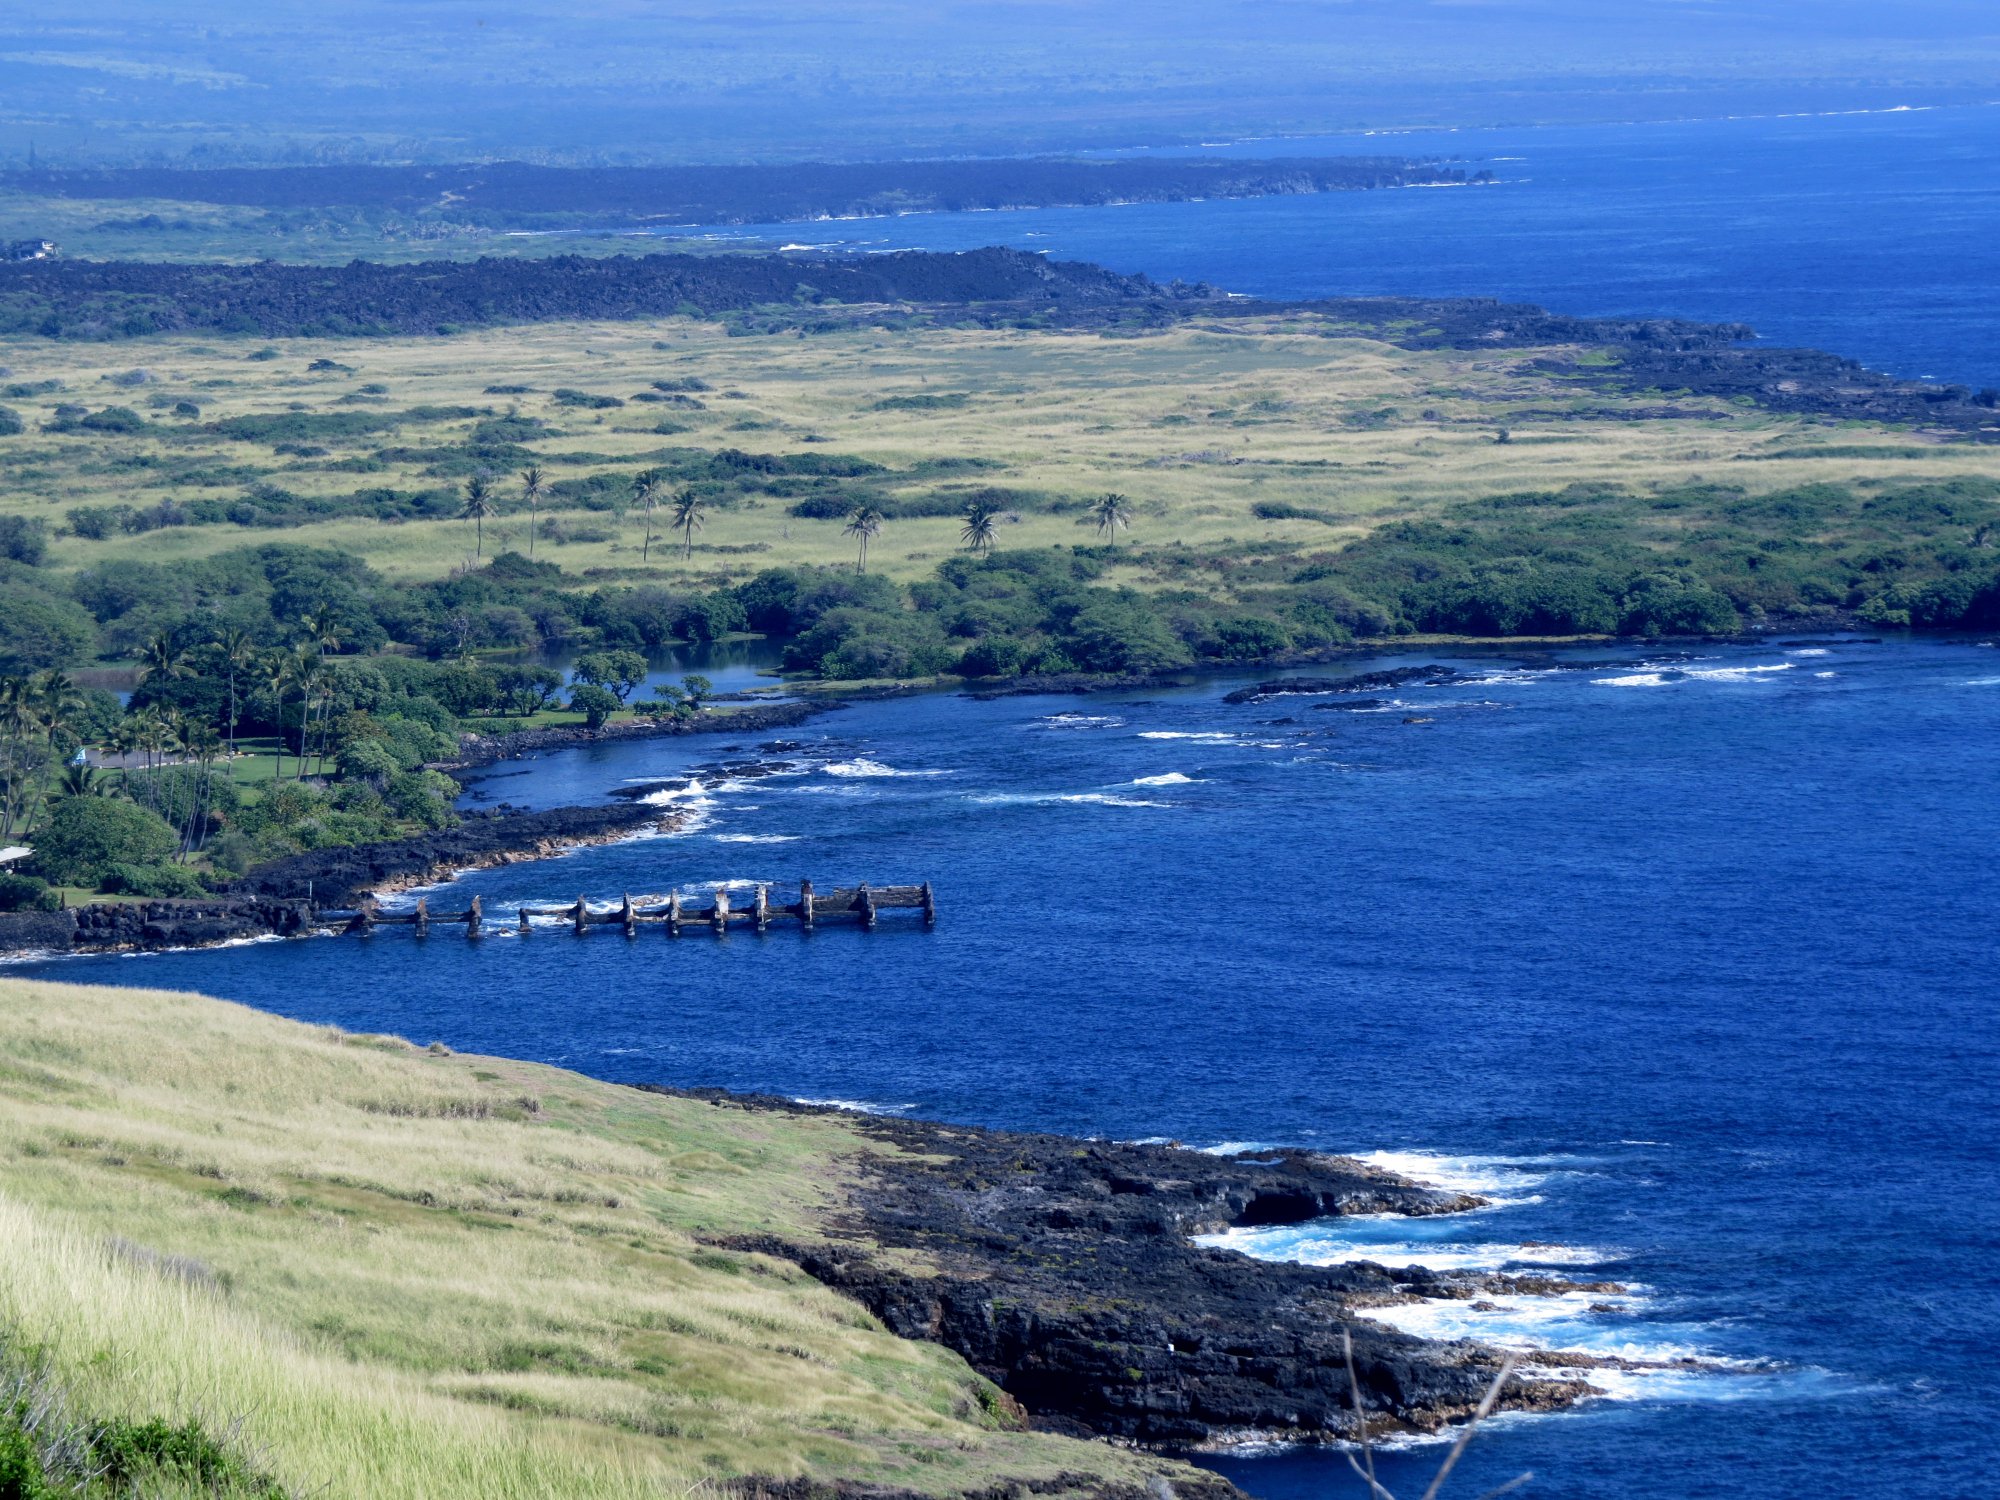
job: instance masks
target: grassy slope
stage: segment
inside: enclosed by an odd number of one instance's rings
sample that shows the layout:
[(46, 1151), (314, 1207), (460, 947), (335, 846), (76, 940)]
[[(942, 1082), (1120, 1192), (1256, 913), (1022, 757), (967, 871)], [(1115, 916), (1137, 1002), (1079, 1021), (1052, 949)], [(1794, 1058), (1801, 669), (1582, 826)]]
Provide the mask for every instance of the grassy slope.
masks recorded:
[[(941, 1492), (1068, 1471), (1129, 1480), (1172, 1467), (1111, 1448), (1007, 1430), (989, 1387), (945, 1349), (892, 1338), (865, 1312), (780, 1263), (703, 1246), (703, 1236), (765, 1232), (808, 1238), (862, 1142), (839, 1118), (766, 1115), (632, 1092), (549, 1067), (421, 1050), (398, 1039), (347, 1035), (188, 995), (0, 980), (0, 1346), (45, 1347), (74, 1402), (86, 1415), (243, 1420), (243, 1439), (265, 1468), (303, 1492), (371, 1496), (652, 1496), (746, 1475), (815, 1474)], [(144, 1252), (199, 1261), (192, 1281)]]
[[(1117, 581), (1188, 587), (1186, 575), (1140, 554), (1180, 543), (1197, 552), (1286, 556), (1325, 550), (1387, 519), (1423, 516), (1476, 496), (1600, 481), (1644, 493), (1708, 480), (1760, 493), (1802, 483), (2000, 476), (2000, 449), (1929, 443), (1917, 433), (1826, 426), (1709, 400), (1680, 402), (1710, 415), (1673, 421), (1573, 420), (1546, 413), (1658, 406), (1660, 398), (1602, 398), (1528, 369), (1539, 351), (1409, 352), (1371, 341), (1304, 336), (1273, 323), (1247, 334), (1187, 328), (1143, 340), (1031, 332), (852, 332), (826, 336), (729, 338), (716, 326), (674, 321), (509, 328), (427, 340), (281, 342), (276, 360), (247, 362), (258, 343), (174, 339), (91, 346), (24, 339), (0, 343), (9, 383), (63, 378), (63, 393), (4, 401), (37, 425), (57, 400), (139, 406), (159, 395), (197, 399), (207, 419), (252, 412), (385, 410), (454, 402), (544, 417), (565, 435), (535, 444), (538, 453), (625, 456), (625, 465), (545, 463), (551, 481), (609, 470), (629, 477), (663, 445), (862, 456), (900, 467), (943, 456), (990, 460), (997, 468), (908, 484), (911, 495), (953, 484), (996, 484), (1081, 501), (1112, 488), (1134, 497), (1133, 557)], [(456, 484), (395, 459), (377, 473), (328, 472), (326, 463), (395, 446), (430, 447), (464, 441), (463, 420), (329, 442), (326, 458), (285, 457), (266, 446), (201, 435), (24, 434), (0, 440), (0, 512), (39, 515), (58, 525), (70, 505), (238, 495), (254, 476), (206, 488), (158, 482), (131, 459), (245, 466), (302, 495)], [(544, 548), (564, 569), (681, 583), (730, 581), (775, 564), (853, 562), (840, 521), (790, 518), (784, 499), (767, 495), (712, 513), (689, 562), (670, 538), (641, 566), (641, 519), (571, 511), (568, 518), (609, 530), (608, 539)], [(52, 564), (72, 568), (107, 555), (171, 561), (279, 538), (343, 548), (397, 578), (435, 577), (472, 560), (471, 527), (448, 521), (337, 520), (281, 532), (222, 525), (55, 544)], [(870, 568), (911, 579), (958, 548), (957, 519), (891, 520), (870, 552)], [(628, 397), (659, 377), (707, 379), (705, 412), (636, 405), (600, 412), (559, 408), (547, 393), (563, 386)], [(1076, 515), (1028, 511), (1000, 529), (1004, 548), (1093, 540)], [(510, 477), (500, 485), (501, 521), (486, 527), (486, 551), (525, 546), (526, 530)], [(955, 410), (876, 410), (882, 397), (965, 394)], [(1327, 512), (1332, 521), (1258, 519), (1257, 502), (1294, 503)], [(128, 392), (103, 378), (140, 366), (158, 382)], [(307, 374), (306, 364), (323, 355), (353, 366), (353, 373)], [(528, 384), (534, 394), (486, 396), (487, 384)], [(651, 430), (663, 416), (687, 429), (663, 436)], [(342, 402), (370, 382), (386, 395)]]

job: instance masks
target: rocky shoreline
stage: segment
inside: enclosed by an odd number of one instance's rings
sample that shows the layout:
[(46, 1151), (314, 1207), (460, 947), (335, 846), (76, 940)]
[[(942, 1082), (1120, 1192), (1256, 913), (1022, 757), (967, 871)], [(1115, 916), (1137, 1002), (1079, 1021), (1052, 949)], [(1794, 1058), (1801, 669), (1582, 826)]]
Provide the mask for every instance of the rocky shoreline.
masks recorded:
[[(1367, 1320), (1368, 1308), (1423, 1297), (1467, 1299), (1490, 1294), (1622, 1290), (1614, 1284), (1491, 1273), (1444, 1273), (1361, 1262), (1325, 1268), (1269, 1262), (1195, 1244), (1193, 1236), (1238, 1226), (1295, 1224), (1348, 1213), (1451, 1214), (1483, 1206), (1479, 1197), (1436, 1190), (1349, 1159), (1288, 1150), (1225, 1158), (1172, 1145), (1113, 1143), (861, 1116), (855, 1128), (896, 1150), (866, 1156), (824, 1242), (731, 1241), (790, 1262), (865, 1305), (898, 1335), (948, 1345), (1019, 1403), (1023, 1420), (1038, 1428), (1173, 1451), (1204, 1451), (1252, 1441), (1341, 1442), (1358, 1436), (1341, 1333), (1352, 1332), (1356, 1375), (1370, 1433), (1431, 1432), (1472, 1413), (1504, 1356), (1479, 1343), (1428, 1341)], [(1533, 1371), (1515, 1376), (1501, 1399), (1506, 1410), (1558, 1411), (1594, 1393), (1584, 1379)], [(720, 1108), (809, 1110), (787, 1101), (694, 1090)], [(1546, 1369), (1587, 1367), (1589, 1361), (1554, 1355)]]
[(758, 733), (773, 729), (792, 727), (844, 705), (835, 699), (760, 704), (723, 711), (704, 709), (684, 719), (645, 719), (615, 722), (595, 731), (579, 726), (561, 726), (515, 731), (500, 735), (462, 735), (458, 757), (434, 767), (457, 775), (504, 760), (517, 759), (548, 752), (630, 740), (721, 733)]

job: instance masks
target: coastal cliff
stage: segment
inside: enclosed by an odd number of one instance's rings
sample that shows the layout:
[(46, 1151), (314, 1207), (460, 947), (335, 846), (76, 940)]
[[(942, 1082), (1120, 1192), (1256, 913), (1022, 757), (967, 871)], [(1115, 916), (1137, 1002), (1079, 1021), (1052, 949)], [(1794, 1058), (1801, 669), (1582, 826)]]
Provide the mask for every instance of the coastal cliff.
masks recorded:
[[(1371, 1300), (1465, 1291), (1451, 1279), (1360, 1264), (1328, 1270), (1269, 1265), (1191, 1242), (1197, 1230), (1351, 1212), (1449, 1213), (1475, 1203), (1351, 1162), (1284, 1151), (1256, 1159), (872, 1118), (774, 1100), (632, 1088), (541, 1065), (309, 1025), (188, 994), (0, 980), (0, 1260), (9, 1267), (0, 1349), (39, 1349), (38, 1386), (93, 1423), (163, 1421), (198, 1433), (222, 1411), (241, 1425), (203, 1438), (272, 1488), (396, 1500), (451, 1494), (631, 1498), (702, 1485), (741, 1496), (1085, 1500), (1227, 1500), (1238, 1492), (1174, 1453), (1259, 1432), (1316, 1441), (1353, 1430), (1339, 1328), (1350, 1323), (1371, 1426), (1429, 1429), (1463, 1414), (1498, 1364), (1493, 1350), (1410, 1338), (1365, 1322)], [(1508, 1406), (1555, 1407), (1583, 1391), (1574, 1381), (1510, 1383)]]

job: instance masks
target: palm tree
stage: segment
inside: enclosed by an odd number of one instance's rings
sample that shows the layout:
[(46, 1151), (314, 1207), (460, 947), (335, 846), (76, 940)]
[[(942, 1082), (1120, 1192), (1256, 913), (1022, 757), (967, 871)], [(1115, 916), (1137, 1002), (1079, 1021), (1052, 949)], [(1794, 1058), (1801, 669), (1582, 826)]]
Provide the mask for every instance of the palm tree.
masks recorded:
[(990, 553), (995, 541), (996, 513), (983, 502), (974, 501), (967, 508), (961, 533), (961, 542), (976, 554)]
[(294, 647), (290, 660), (291, 682), (298, 689), (301, 703), (301, 736), (297, 754), (298, 763), (294, 780), (303, 780), (308, 750), (312, 706), (320, 689), (322, 677), (322, 662), (317, 650), (308, 644), (301, 644)]
[(649, 470), (638, 475), (634, 480), (633, 499), (645, 513), (645, 535), (642, 550), (642, 562), (649, 561), (654, 511), (657, 503), (660, 478), (658, 472)]
[(682, 491), (677, 498), (670, 528), (680, 531), (684, 538), (684, 558), (691, 560), (693, 534), (704, 527), (705, 511), (701, 499), (692, 489)]
[(843, 532), (858, 538), (858, 572), (865, 573), (866, 559), (869, 543), (881, 530), (884, 518), (881, 512), (873, 507), (862, 504), (853, 511)]
[(44, 760), (33, 806), (39, 806), (47, 796), (49, 779), (57, 761), (65, 757), (73, 747), (70, 726), (71, 716), (83, 706), (83, 697), (73, 680), (58, 670), (51, 669), (38, 674), (30, 682), (29, 691), (32, 698), (35, 721), (46, 742), (48, 753)]
[(544, 477), (538, 465), (530, 465), (521, 472), (523, 498), (529, 506), (531, 519), (530, 532), (530, 560), (534, 558), (539, 500), (544, 491)]
[(4, 734), (7, 751), (4, 784), (4, 804), (0, 804), (0, 834), (12, 833), (16, 823), (25, 813), (28, 782), (28, 761), (25, 748), (29, 733), (36, 727), (35, 706), (29, 679), (10, 675), (0, 679), (0, 734)]
[(153, 633), (142, 648), (142, 682), (151, 683), (160, 680), (179, 680), (191, 675), (192, 668), (187, 648), (179, 642), (171, 631), (161, 630)]
[(476, 529), (476, 555), (483, 555), (483, 520), (497, 514), (497, 508), (492, 500), (490, 485), (484, 476), (476, 475), (466, 481), (465, 498), (460, 519), (474, 520)]
[(98, 769), (86, 764), (69, 764), (65, 769), (57, 785), (57, 793), (61, 798), (84, 797), (103, 797), (111, 795), (110, 786)]
[(1114, 492), (1105, 494), (1090, 508), (1089, 515), (1099, 535), (1107, 538), (1111, 545), (1116, 546), (1116, 533), (1120, 528), (1129, 529), (1131, 522), (1130, 502), (1126, 496)]
[(285, 696), (293, 682), (293, 668), (291, 659), (282, 652), (275, 651), (262, 658), (260, 666), (260, 678), (273, 694), (275, 705), (276, 735), (276, 768), (273, 780), (282, 780), (282, 763), (285, 750), (284, 708)]
[(306, 614), (301, 620), (300, 626), (305, 642), (320, 651), (330, 653), (340, 648), (339, 625), (331, 609), (323, 605)]
[(258, 650), (256, 641), (249, 631), (239, 627), (226, 630), (215, 648), (217, 660), (225, 671), (229, 690), (228, 753), (233, 759), (236, 752), (236, 731), (239, 717), (237, 691), (238, 674), (253, 667), (257, 661)]

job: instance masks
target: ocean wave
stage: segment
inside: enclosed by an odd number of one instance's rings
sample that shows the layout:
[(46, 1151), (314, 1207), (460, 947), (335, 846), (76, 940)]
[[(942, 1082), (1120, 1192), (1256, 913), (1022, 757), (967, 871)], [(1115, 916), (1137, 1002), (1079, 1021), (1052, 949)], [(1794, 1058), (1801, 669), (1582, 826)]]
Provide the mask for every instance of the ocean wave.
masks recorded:
[(1706, 1337), (1707, 1325), (1655, 1320), (1643, 1315), (1650, 1299), (1629, 1288), (1624, 1293), (1570, 1292), (1544, 1296), (1510, 1293), (1485, 1293), (1470, 1299), (1431, 1299), (1370, 1309), (1368, 1317), (1415, 1336), (1446, 1341), (1472, 1339), (1515, 1351), (1546, 1350), (1574, 1351), (1609, 1358), (1662, 1362), (1698, 1359), (1725, 1367), (1748, 1367), (1748, 1363), (1718, 1354)]
[(883, 1104), (867, 1101), (828, 1097), (819, 1098), (800, 1096), (793, 1096), (793, 1102), (803, 1105), (833, 1109), (860, 1114), (880, 1116), (901, 1115), (916, 1108), (915, 1103), (895, 1104)]
[(1585, 1159), (1568, 1155), (1511, 1156), (1451, 1154), (1409, 1150), (1375, 1150), (1353, 1154), (1355, 1159), (1428, 1185), (1453, 1191), (1482, 1194), (1502, 1193), (1543, 1184), (1556, 1170), (1588, 1164)]
[(1640, 673), (1611, 678), (1593, 679), (1593, 685), (1616, 687), (1657, 687), (1667, 685), (1669, 679), (1659, 673)]
[(1174, 740), (1205, 744), (1232, 744), (1237, 742), (1237, 735), (1228, 732), (1166, 731), (1140, 731), (1137, 737), (1150, 740)]
[(1688, 679), (1723, 682), (1743, 682), (1760, 680), (1764, 675), (1795, 670), (1795, 664), (1786, 662), (1774, 664), (1733, 667), (1701, 668), (1689, 667), (1681, 669), (1681, 675)]
[(740, 844), (756, 844), (760, 845), (781, 844), (798, 841), (798, 835), (767, 834), (739, 834), (718, 834), (713, 836), (716, 842)]
[(975, 804), (994, 806), (1070, 804), (1075, 805), (1094, 805), (1136, 808), (1171, 809), (1175, 804), (1100, 793), (1025, 793), (1017, 794), (995, 793), (970, 796), (969, 800)]
[(862, 756), (851, 760), (827, 764), (821, 768), (824, 774), (841, 778), (864, 779), (906, 777), (935, 777), (953, 774), (945, 770), (902, 770)]
[(1231, 1140), (1197, 1148), (1201, 1153), (1220, 1157), (1230, 1157), (1253, 1153), (1262, 1153), (1282, 1148), (1267, 1142)]
[(1593, 679), (1593, 685), (1617, 687), (1659, 687), (1682, 681), (1702, 681), (1732, 683), (1758, 682), (1771, 674), (1795, 670), (1795, 663), (1783, 663), (1745, 666), (1701, 668), (1690, 666), (1664, 668), (1614, 677)]
[(1199, 780), (1178, 772), (1170, 772), (1159, 775), (1135, 778), (1130, 784), (1134, 786), (1157, 786), (1201, 784)]
[(647, 805), (664, 806), (683, 801), (696, 802), (706, 800), (712, 795), (699, 778), (691, 778), (684, 786), (663, 788), (638, 799)]
[(1073, 713), (1059, 713), (1043, 717), (1028, 727), (1056, 730), (1082, 730), (1121, 727), (1126, 720), (1116, 716)]
[(1296, 1226), (1235, 1228), (1197, 1237), (1197, 1244), (1236, 1251), (1254, 1259), (1325, 1267), (1367, 1261), (1393, 1268), (1424, 1267), (1440, 1271), (1497, 1271), (1510, 1268), (1595, 1266), (1622, 1259), (1620, 1252), (1602, 1247), (1521, 1243), (1375, 1238), (1366, 1231), (1369, 1224), (1379, 1228), (1397, 1216), (1357, 1216)]

